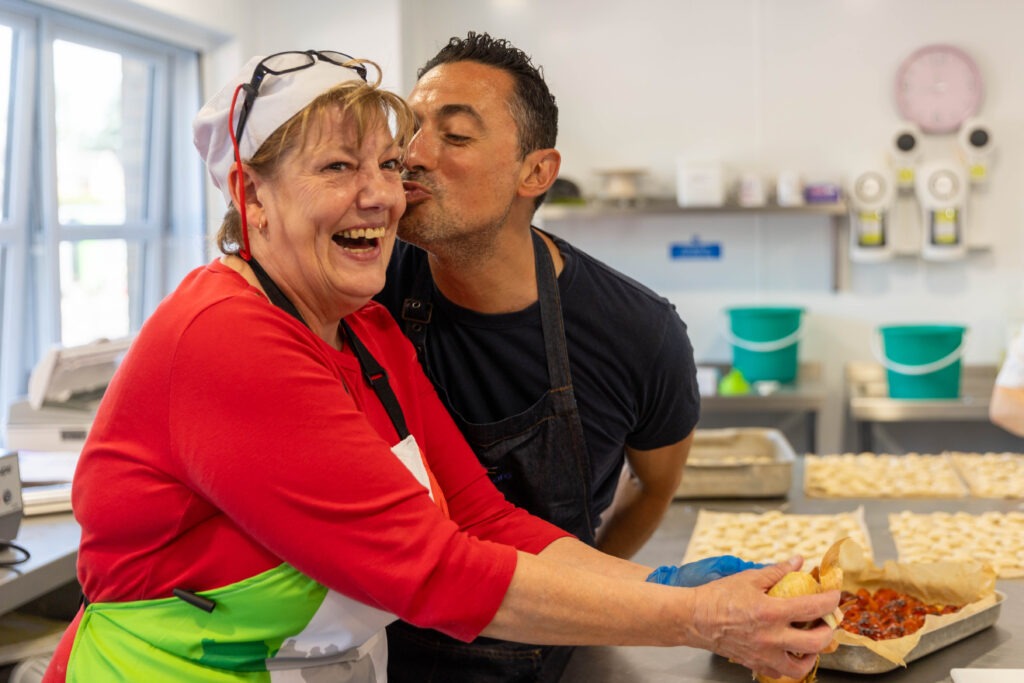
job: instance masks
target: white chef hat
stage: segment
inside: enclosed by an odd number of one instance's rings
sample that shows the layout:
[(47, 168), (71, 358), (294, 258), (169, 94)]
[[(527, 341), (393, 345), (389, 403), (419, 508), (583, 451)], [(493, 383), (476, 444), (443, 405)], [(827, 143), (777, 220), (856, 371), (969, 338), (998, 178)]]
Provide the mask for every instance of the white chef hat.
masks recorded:
[[(312, 66), (280, 75), (267, 74), (260, 85), (238, 144), (241, 160), (249, 159), (273, 132), (320, 95), (338, 84), (355, 80), (361, 80), (356, 70), (343, 67), (328, 61), (317, 59)], [(232, 203), (228, 174), (235, 159), (229, 129), (229, 120), (232, 102), (237, 85), (250, 82), (257, 65), (266, 57), (254, 56), (244, 65), (238, 75), (201, 108), (193, 122), (194, 144), (205, 162), (213, 183), (223, 194), (228, 205)], [(245, 97), (244, 91), (239, 93), (235, 108), (235, 126)]]

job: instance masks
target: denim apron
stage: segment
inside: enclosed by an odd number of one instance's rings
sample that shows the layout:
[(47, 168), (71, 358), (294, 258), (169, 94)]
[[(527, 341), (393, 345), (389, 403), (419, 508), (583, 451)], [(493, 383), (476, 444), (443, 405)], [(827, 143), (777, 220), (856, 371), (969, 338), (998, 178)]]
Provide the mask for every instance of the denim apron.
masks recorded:
[[(497, 487), (510, 502), (572, 533), (589, 545), (594, 545), (594, 526), (590, 511), (590, 464), (574, 394), (565, 339), (557, 281), (551, 256), (541, 236), (532, 232), (540, 312), (550, 387), (536, 403), (521, 413), (490, 424), (470, 423), (452, 409), (444, 388), (438, 388), (455, 421)], [(389, 625), (389, 683), (512, 683), (559, 680), (573, 648), (526, 645), (481, 637), (468, 645), (434, 631), (416, 629), (401, 621)], [(426, 333), (431, 317), (433, 284), (429, 277), (429, 265), (424, 261), (410, 296), (403, 303), (403, 325), (427, 372), (430, 352)]]

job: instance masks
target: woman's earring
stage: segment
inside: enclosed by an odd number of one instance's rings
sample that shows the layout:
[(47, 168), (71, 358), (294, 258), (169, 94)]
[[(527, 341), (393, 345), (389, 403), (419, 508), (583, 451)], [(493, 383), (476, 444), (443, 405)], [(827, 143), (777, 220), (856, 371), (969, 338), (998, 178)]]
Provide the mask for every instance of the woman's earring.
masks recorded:
[(258, 229), (261, 234), (265, 239), (267, 235), (266, 226), (266, 217), (264, 214), (261, 218)]

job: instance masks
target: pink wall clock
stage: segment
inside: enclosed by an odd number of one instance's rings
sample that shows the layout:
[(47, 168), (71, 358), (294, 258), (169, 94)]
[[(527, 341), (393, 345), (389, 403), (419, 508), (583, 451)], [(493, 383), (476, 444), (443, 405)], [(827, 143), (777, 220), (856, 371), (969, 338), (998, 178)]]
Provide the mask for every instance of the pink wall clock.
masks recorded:
[(901, 63), (896, 76), (895, 94), (898, 110), (904, 119), (914, 122), (926, 133), (948, 133), (956, 131), (963, 121), (977, 113), (981, 105), (983, 94), (983, 81), (976, 63), (966, 52), (954, 46), (946, 44), (931, 44), (916, 50)]

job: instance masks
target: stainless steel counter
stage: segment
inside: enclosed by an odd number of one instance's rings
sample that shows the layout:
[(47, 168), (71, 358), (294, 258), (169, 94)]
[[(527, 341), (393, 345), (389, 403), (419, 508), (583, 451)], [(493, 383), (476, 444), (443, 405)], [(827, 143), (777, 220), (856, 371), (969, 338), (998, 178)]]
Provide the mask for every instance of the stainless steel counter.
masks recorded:
[[(990, 424), (988, 414), (990, 397), (998, 370), (995, 365), (966, 365), (962, 368), (960, 397), (953, 399), (889, 399), (886, 369), (878, 363), (853, 362), (846, 365), (845, 374), (847, 411), (856, 433), (856, 450), (900, 453), (909, 450), (929, 451), (947, 450), (1021, 450), (1020, 441)], [(919, 435), (922, 429), (937, 436), (932, 439), (900, 439), (898, 433), (917, 423)]]
[(71, 513), (27, 517), (23, 519), (16, 542), (31, 553), (30, 560), (9, 568), (0, 568), (0, 614), (17, 608), (75, 579), (78, 547), (80, 538), (80, 528)]
[[(771, 394), (761, 395), (756, 393), (729, 396), (717, 395), (701, 397), (701, 416), (700, 427), (705, 428), (748, 426), (775, 427), (786, 433), (797, 452), (818, 452), (817, 438), (819, 417), (825, 405), (827, 394), (822, 376), (820, 363), (801, 363), (795, 383), (779, 385)], [(730, 369), (728, 365), (703, 363), (717, 368), (721, 374)], [(797, 427), (797, 434), (791, 433), (790, 426)]]
[[(989, 500), (973, 498), (959, 500), (939, 499), (892, 500), (888, 499), (841, 500), (808, 499), (802, 494), (803, 459), (798, 458), (788, 499), (744, 501), (727, 500), (681, 501), (674, 503), (658, 531), (637, 556), (637, 560), (653, 566), (678, 563), (684, 554), (699, 508), (727, 511), (763, 511), (778, 509), (792, 513), (832, 513), (852, 510), (863, 504), (876, 560), (896, 559), (896, 550), (888, 530), (888, 513), (906, 510), (922, 513), (946, 510), (961, 510), (974, 513), (990, 510), (1007, 511), (1024, 509), (1024, 501)], [(610, 647), (589, 647), (576, 649), (562, 683), (702, 683), (706, 682), (751, 683), (750, 671), (704, 650), (689, 648)], [(997, 625), (914, 662), (906, 668), (883, 674), (868, 676), (825, 670), (819, 672), (820, 683), (944, 683), (950, 681), (949, 670), (958, 667), (1001, 668), (1024, 668), (1024, 579), (998, 581), (997, 588), (1007, 594)]]
[(989, 402), (998, 368), (994, 366), (964, 366), (962, 370), (960, 398), (954, 399), (932, 400), (914, 399), (889, 399), (885, 368), (878, 364), (857, 362), (847, 364), (846, 375), (849, 406), (852, 417), (858, 421), (886, 422), (907, 421), (988, 421)]
[[(994, 501), (981, 499), (847, 500), (806, 499), (802, 494), (803, 459), (799, 456), (793, 471), (793, 482), (788, 499), (676, 501), (657, 532), (637, 556), (637, 560), (653, 566), (680, 562), (700, 508), (733, 511), (765, 511), (773, 508), (795, 513), (828, 513), (850, 511), (862, 503), (877, 561), (897, 558), (888, 529), (887, 514), (900, 511), (928, 512), (953, 509), (976, 513), (988, 510), (1010, 511), (1024, 509), (1024, 501)], [(708, 652), (691, 648), (595, 647), (576, 649), (562, 683), (751, 683), (750, 671)], [(947, 683), (951, 667), (1024, 668), (1024, 579), (998, 581), (998, 589), (1007, 594), (997, 625), (910, 664), (908, 668), (872, 677), (825, 670), (820, 671), (820, 683)], [(17, 540), (34, 554), (29, 562), (11, 569), (0, 570), (0, 613), (14, 609), (74, 579), (80, 529), (71, 514), (25, 518)]]

